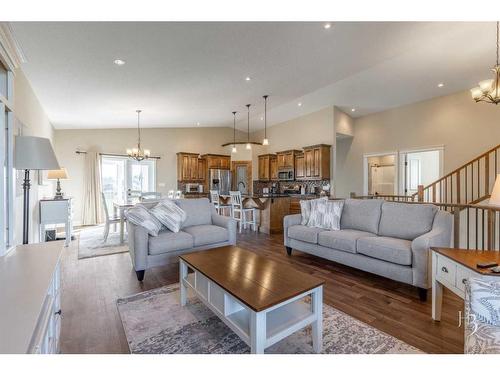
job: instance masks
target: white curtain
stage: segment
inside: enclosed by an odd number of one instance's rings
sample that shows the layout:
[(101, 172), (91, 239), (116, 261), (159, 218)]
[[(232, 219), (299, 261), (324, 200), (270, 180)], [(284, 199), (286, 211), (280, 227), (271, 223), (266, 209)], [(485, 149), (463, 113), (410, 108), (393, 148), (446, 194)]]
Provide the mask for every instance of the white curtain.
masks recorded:
[(102, 203), (103, 205), (101, 194), (102, 189), (101, 184), (101, 173), (100, 156), (97, 152), (87, 151), (85, 158), (84, 200), (83, 201), (83, 225), (94, 225), (102, 223)]

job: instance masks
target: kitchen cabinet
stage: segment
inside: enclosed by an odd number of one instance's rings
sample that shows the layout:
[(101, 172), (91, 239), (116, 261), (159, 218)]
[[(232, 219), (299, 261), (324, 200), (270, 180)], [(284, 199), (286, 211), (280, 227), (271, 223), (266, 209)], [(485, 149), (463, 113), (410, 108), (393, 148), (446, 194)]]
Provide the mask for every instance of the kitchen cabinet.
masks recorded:
[(177, 179), (181, 182), (185, 182), (200, 181), (205, 179), (205, 172), (203, 166), (204, 160), (199, 158), (199, 154), (182, 152), (177, 154)]
[(295, 155), (295, 178), (298, 179), (304, 179), (305, 175), (305, 168), (304, 153), (299, 153)]
[(230, 169), (230, 157), (225, 155), (207, 154), (202, 156), (202, 157), (206, 159), (207, 168), (210, 169)]
[(263, 155), (259, 155), (258, 160), (258, 176), (261, 181), (277, 180), (278, 175), (277, 174), (277, 159), (276, 155), (272, 154), (265, 154)]
[(207, 174), (207, 170), (206, 159), (204, 158), (198, 158), (198, 163), (197, 168), (198, 176), (197, 174), (198, 180), (203, 181), (206, 179)]
[(315, 145), (313, 146), (309, 146), (304, 148), (304, 179), (311, 180), (315, 180), (330, 179), (330, 152), (331, 146), (327, 145)]
[(287, 151), (278, 152), (277, 155), (277, 168), (278, 170), (287, 169), (294, 169), (295, 165), (295, 156), (296, 154), (300, 153), (300, 151), (294, 150), (289, 150)]

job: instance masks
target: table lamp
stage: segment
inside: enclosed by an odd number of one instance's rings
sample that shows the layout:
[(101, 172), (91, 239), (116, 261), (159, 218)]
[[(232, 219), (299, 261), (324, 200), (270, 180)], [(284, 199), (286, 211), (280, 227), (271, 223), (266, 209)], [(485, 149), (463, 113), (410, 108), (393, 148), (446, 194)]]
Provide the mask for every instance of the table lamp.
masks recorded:
[(61, 190), (60, 180), (63, 179), (68, 179), (67, 170), (63, 166), (63, 168), (56, 170), (49, 170), (47, 179), (52, 180), (57, 180), (56, 195), (55, 193), (54, 199), (63, 199), (63, 194)]
[(23, 212), (23, 244), (28, 244), (29, 222), (29, 202), (30, 178), (29, 174), (31, 170), (51, 170), (60, 169), (59, 165), (49, 139), (45, 138), (29, 136), (15, 136), (14, 164), (15, 170), (25, 170), (23, 189), (24, 193)]
[(497, 174), (497, 175), (489, 201), (489, 205), (494, 206), (500, 207), (500, 174)]

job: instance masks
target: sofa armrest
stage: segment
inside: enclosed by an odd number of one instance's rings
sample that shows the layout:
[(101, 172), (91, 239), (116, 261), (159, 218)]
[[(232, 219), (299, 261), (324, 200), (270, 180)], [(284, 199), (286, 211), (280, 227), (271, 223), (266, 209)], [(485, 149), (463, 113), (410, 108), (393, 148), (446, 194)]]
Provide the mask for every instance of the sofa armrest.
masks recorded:
[(288, 228), (295, 225), (299, 225), (301, 224), (302, 216), (301, 214), (292, 214), (294, 215), (289, 215), (285, 216), (283, 220), (284, 234), (284, 245), (289, 247)]
[(130, 254), (134, 268), (137, 271), (145, 270), (147, 267), (147, 259), (149, 247), (149, 235), (146, 229), (140, 226), (135, 225), (127, 221), (128, 239), (129, 254)]
[(235, 243), (236, 245), (236, 229), (237, 227), (236, 220), (232, 218), (227, 216), (223, 216), (216, 213), (212, 212), (212, 224), (218, 226), (222, 227), (227, 229), (229, 233), (229, 243), (234, 245)]
[(431, 260), (429, 253), (431, 247), (448, 247), (451, 245), (453, 224), (453, 218), (450, 213), (443, 211), (438, 211), (435, 216), (432, 230), (414, 239), (411, 244), (412, 253), (413, 285), (423, 288), (430, 288), (431, 282), (431, 277), (430, 266)]

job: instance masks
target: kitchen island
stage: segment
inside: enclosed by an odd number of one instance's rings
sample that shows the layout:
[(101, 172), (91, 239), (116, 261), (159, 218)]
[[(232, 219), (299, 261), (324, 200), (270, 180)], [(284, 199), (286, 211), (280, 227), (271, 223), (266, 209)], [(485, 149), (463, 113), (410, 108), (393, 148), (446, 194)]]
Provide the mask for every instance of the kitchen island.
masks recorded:
[[(293, 210), (295, 201), (297, 204), (302, 199), (313, 199), (318, 197), (317, 195), (309, 194), (304, 195), (294, 194), (253, 194), (251, 195), (242, 195), (243, 205), (248, 208), (252, 207), (258, 210), (257, 216), (258, 218), (259, 231), (263, 233), (270, 234), (283, 233), (283, 218), (291, 213), (291, 206)], [(229, 201), (229, 196), (220, 195), (222, 199)]]

